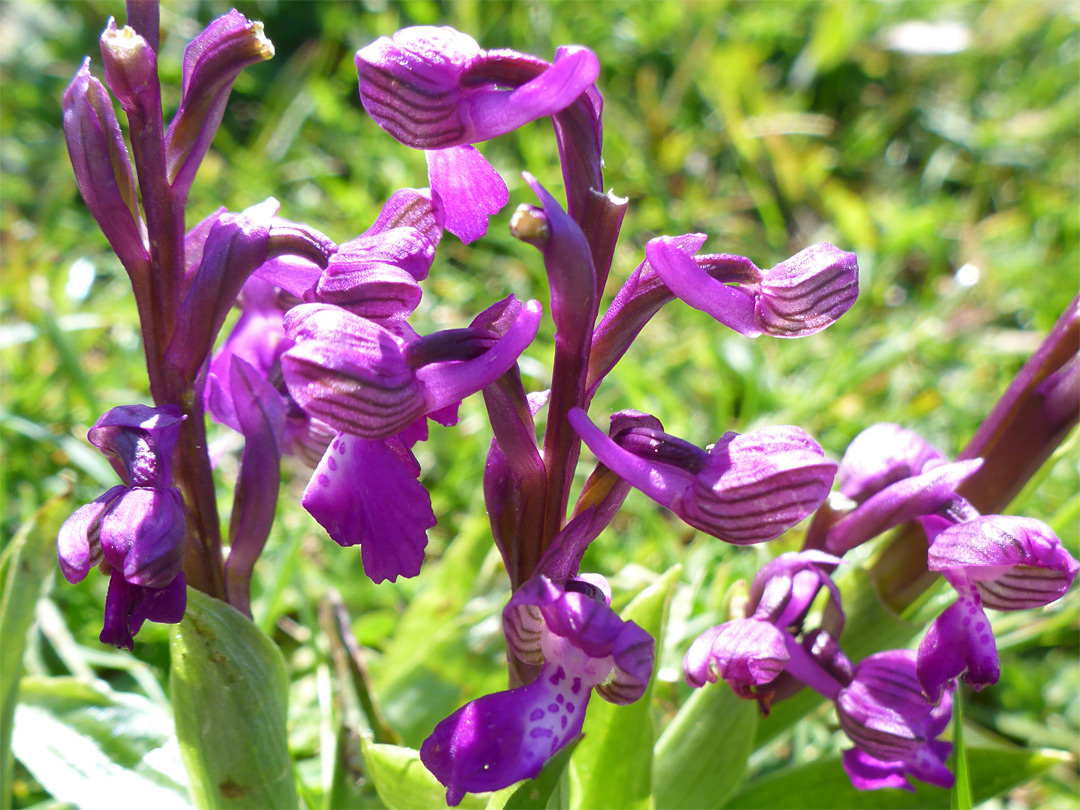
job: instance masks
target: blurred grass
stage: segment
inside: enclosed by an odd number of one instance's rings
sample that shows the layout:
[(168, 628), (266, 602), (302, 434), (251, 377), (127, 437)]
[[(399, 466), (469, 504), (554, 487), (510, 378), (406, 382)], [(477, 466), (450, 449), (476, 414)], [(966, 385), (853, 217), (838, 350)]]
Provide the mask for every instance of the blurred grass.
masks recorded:
[[(189, 226), (221, 204), (237, 210), (274, 194), (287, 218), (306, 221), (341, 242), (363, 231), (394, 188), (426, 183), (423, 157), (383, 134), (359, 107), (352, 54), (372, 39), (408, 24), (450, 24), (475, 36), (483, 47), (510, 47), (549, 58), (558, 44), (576, 42), (597, 51), (604, 70), (606, 183), (632, 200), (607, 291), (609, 298), (640, 260), (652, 235), (707, 232), (706, 251), (741, 253), (768, 267), (811, 242), (827, 240), (858, 253), (863, 274), (860, 301), (840, 323), (809, 340), (751, 342), (720, 331), (704, 314), (673, 305), (655, 318), (597, 396), (594, 418), (627, 406), (657, 413), (669, 430), (704, 446), (726, 431), (787, 422), (805, 427), (837, 458), (857, 432), (878, 420), (903, 423), (954, 456), (1077, 289), (1080, 242), (1080, 38), (1076, 5), (1060, 3), (737, 3), (267, 2), (236, 3), (244, 15), (263, 20), (278, 56), (243, 73), (191, 197)], [(4, 255), (0, 297), (0, 436), (3, 446), (0, 528), (4, 544), (72, 470), (78, 479), (72, 507), (99, 495), (112, 474), (84, 440), (87, 427), (109, 406), (148, 399), (137, 322), (123, 271), (78, 198), (61, 135), (59, 98), (85, 53), (101, 76), (96, 40), (109, 14), (125, 17), (119, 2), (47, 3), (11, 0), (0, 7), (0, 249)], [(333, 546), (297, 504), (307, 471), (290, 465), (277, 524), (255, 578), (255, 616), (284, 648), (293, 676), (294, 749), (316, 769), (321, 713), (317, 682), (328, 653), (317, 634), (315, 603), (330, 585), (340, 590), (354, 616), (388, 714), (412, 744), (459, 702), (500, 684), (503, 648), (496, 620), (506, 587), (490, 542), (477, 483), (490, 437), (478, 402), (467, 402), (458, 428), (436, 431), (418, 453), (440, 522), (430, 535), (428, 568), (418, 580), (374, 587), (364, 579), (358, 556)], [(586, 565), (612, 576), (622, 605), (656, 573), (681, 561), (685, 570), (661, 667), (676, 668), (690, 636), (721, 616), (730, 586), (796, 540), (735, 552), (693, 532), (634, 492), (617, 521), (589, 550)], [(526, 168), (555, 192), (562, 183), (549, 125), (541, 122), (483, 148), (510, 186), (511, 200), (486, 239), (468, 249), (449, 236), (441, 247), (415, 323), (420, 331), (461, 325), (499, 296), (544, 297), (546, 281), (535, 251), (510, 239), (505, 222), (516, 204), (532, 200), (519, 175)], [(1037, 626), (1003, 651), (1003, 683), (968, 700), (968, 719), (1012, 741), (1079, 751), (1077, 596), (1024, 622)], [(52, 591), (74, 637), (69, 643), (37, 635), (27, 666), (43, 674), (71, 671), (71, 649), (96, 650), (105, 581), (94, 578)], [(1012, 510), (1054, 523), (1072, 553), (1080, 553), (1076, 514), (1080, 477), (1075, 441), (1037, 488)], [(163, 8), (162, 74), (167, 108), (176, 107), (182, 46), (229, 4), (180, 2)], [(1008, 799), (1010, 807), (1076, 803), (1077, 775), (1067, 769)], [(916, 53), (899, 25), (913, 20), (936, 24), (949, 53)], [(162, 674), (167, 666), (166, 631), (150, 624), (139, 635), (138, 656)], [(551, 352), (549, 323), (523, 363), (527, 386), (542, 388)], [(829, 743), (822, 732), (804, 728), (789, 741), (786, 757), (808, 757)], [(129, 668), (94, 660), (91, 667), (119, 688), (140, 689)], [(662, 719), (683, 699), (682, 687), (665, 681), (656, 692)], [(227, 506), (232, 466), (227, 457), (217, 483)], [(42, 797), (24, 772), (20, 805)], [(934, 44), (925, 30), (914, 45)]]

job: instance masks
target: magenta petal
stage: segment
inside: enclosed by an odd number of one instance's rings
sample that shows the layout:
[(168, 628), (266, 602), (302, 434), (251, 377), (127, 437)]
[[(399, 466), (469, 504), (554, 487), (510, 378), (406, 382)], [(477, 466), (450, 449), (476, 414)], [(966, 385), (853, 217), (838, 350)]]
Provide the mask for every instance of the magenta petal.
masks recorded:
[(135, 488), (122, 493), (102, 517), (99, 534), (102, 551), (106, 561), (115, 569), (122, 570), (125, 578), (129, 583), (148, 587), (160, 588), (172, 581), (179, 572), (184, 550), (184, 542), (187, 531), (182, 498), (178, 489), (171, 487), (164, 489)]
[(513, 690), (487, 695), (469, 703), (439, 723), (421, 747), (420, 756), (423, 763), (447, 789), (446, 800), (450, 806), (458, 805), (465, 793), (498, 790), (521, 780), (538, 776), (547, 760), (581, 732), (590, 690), (577, 694), (572, 691), (573, 680), (560, 675), (562, 669), (557, 663), (548, 663), (533, 683)]
[(497, 213), (508, 201), (508, 191), (504, 181), (474, 146), (462, 145), (442, 149), (425, 151), (431, 188), (437, 195), (445, 216), (444, 228), (468, 244), (486, 235), (489, 217)]
[(673, 294), (689, 305), (710, 315), (722, 324), (747, 337), (758, 337), (762, 332), (755, 323), (755, 305), (753, 297), (739, 289), (724, 284), (713, 278), (702, 268), (668, 236), (650, 240), (646, 247), (646, 255), (650, 264)]
[(831, 527), (826, 536), (826, 548), (832, 553), (843, 554), (870, 539), (909, 520), (936, 512), (957, 498), (956, 489), (982, 467), (982, 458), (937, 465), (926, 472), (895, 482), (876, 492)]
[(959, 676), (976, 690), (997, 682), (1000, 670), (993, 633), (986, 615), (974, 601), (961, 598), (941, 614), (931, 625), (919, 646), (917, 662), (917, 675), (923, 690), (932, 701), (936, 701), (951, 679)]
[(57, 538), (59, 565), (64, 576), (70, 583), (76, 583), (84, 579), (91, 567), (98, 564), (102, 558), (99, 536), (101, 517), (111, 506), (114, 500), (127, 491), (124, 486), (115, 486), (91, 502), (79, 508), (61, 526)]
[(522, 305), (511, 325), (492, 347), (479, 356), (469, 360), (436, 362), (423, 366), (416, 371), (416, 379), (423, 388), (427, 412), (440, 410), (459, 402), (466, 397), (493, 383), (504, 373), (514, 366), (519, 356), (531, 343), (537, 332), (543, 308), (538, 301), (530, 300)]
[(582, 409), (574, 408), (568, 413), (568, 419), (576, 433), (602, 463), (626, 481), (663, 506), (671, 508), (679, 495), (693, 485), (694, 476), (686, 471), (670, 465), (648, 461), (622, 448), (606, 434), (594, 425)]
[(427, 541), (426, 530), (436, 524), (428, 492), (417, 480), (419, 467), (411, 453), (396, 437), (374, 441), (340, 433), (327, 450), (311, 478), (302, 498), (302, 504), (340, 546), (360, 545), (364, 570), (374, 582), (395, 581), (398, 576), (412, 577), (419, 573)]
[(103, 629), (99, 637), (100, 641), (120, 648), (133, 649), (133, 638), (146, 620), (162, 623), (175, 624), (182, 620), (186, 606), (186, 582), (182, 571), (164, 588), (145, 587), (128, 583), (119, 571), (112, 572), (105, 604)]
[(855, 788), (861, 791), (890, 788), (916, 792), (906, 777), (906, 770), (902, 761), (892, 761), (888, 762), (876, 759), (858, 749), (848, 749), (843, 753), (842, 762), (844, 769)]
[(561, 49), (553, 65), (539, 75), (509, 93), (494, 88), (477, 91), (469, 98), (469, 113), (476, 126), (472, 141), (484, 141), (512, 131), (533, 120), (554, 114), (569, 106), (594, 83), (599, 74), (600, 66), (596, 55), (584, 48), (572, 49)]
[(687, 683), (695, 688), (722, 677), (741, 698), (753, 697), (753, 689), (771, 682), (782, 672), (789, 659), (784, 632), (766, 622), (753, 619), (737, 619), (709, 629), (694, 641), (684, 658), (683, 667)]
[(1080, 564), (1065, 550), (1057, 536), (1046, 524), (1034, 519), (1009, 516), (992, 515), (979, 517), (967, 522), (947, 528), (934, 538), (929, 550), (928, 565), (931, 571), (962, 571), (977, 587), (987, 607), (1004, 610), (1019, 610), (1044, 606), (1063, 596), (1075, 580)]

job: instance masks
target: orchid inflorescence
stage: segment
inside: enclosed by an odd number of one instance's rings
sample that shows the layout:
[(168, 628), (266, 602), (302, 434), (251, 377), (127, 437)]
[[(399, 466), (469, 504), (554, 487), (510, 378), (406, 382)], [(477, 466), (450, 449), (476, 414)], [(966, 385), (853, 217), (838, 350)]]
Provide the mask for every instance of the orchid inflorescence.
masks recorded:
[[(157, 5), (132, 2), (130, 26), (109, 24), (101, 39), (106, 81), (129, 119), (130, 157), (106, 89), (83, 64), (64, 97), (64, 131), (81, 194), (132, 279), (155, 406), (127, 405), (111, 409), (91, 428), (88, 439), (107, 455), (123, 481), (73, 514), (58, 535), (61, 570), (74, 583), (96, 565), (111, 577), (101, 641), (130, 649), (143, 621), (179, 622), (189, 584), (250, 614), (250, 577), (273, 524), (282, 455), (294, 455), (313, 470), (300, 503), (341, 547), (359, 545), (365, 572), (375, 583), (421, 574), (427, 535), (437, 521), (413, 448), (427, 438), (428, 419), (452, 427), (463, 398), (481, 392), (494, 433), (483, 477), (485, 503), (513, 593), (502, 614), (512, 689), (474, 699), (437, 725), (419, 753), (454, 805), (467, 793), (494, 790), (538, 775), (547, 760), (580, 734), (591, 693), (621, 705), (641, 698), (653, 672), (654, 640), (613, 611), (607, 579), (578, 569), (587, 546), (608, 526), (634, 487), (693, 528), (736, 546), (769, 542), (816, 512), (802, 551), (779, 555), (754, 577), (744, 615), (703, 632), (685, 653), (685, 677), (693, 688), (721, 679), (763, 710), (805, 684), (828, 698), (853, 745), (843, 763), (857, 788), (910, 787), (908, 776), (947, 787), (945, 730), (956, 677), (979, 689), (998, 678), (997, 654), (985, 609), (1022, 610), (1047, 604), (1067, 592), (1079, 568), (1048, 526), (1033, 519), (981, 513), (959, 492), (984, 466), (979, 457), (952, 462), (908, 428), (880, 423), (859, 434), (837, 466), (804, 430), (789, 425), (725, 434), (705, 450), (665, 431), (658, 417), (629, 409), (612, 414), (606, 432), (587, 415), (596, 391), (653, 315), (677, 298), (745, 337), (800, 338), (825, 329), (849, 309), (858, 295), (857, 257), (829, 244), (815, 244), (766, 271), (743, 256), (703, 252), (704, 234), (657, 237), (601, 315), (602, 297), (628, 201), (604, 192), (599, 61), (583, 47), (560, 47), (551, 62), (510, 50), (486, 50), (453, 28), (413, 27), (379, 39), (356, 52), (360, 98), (367, 113), (398, 142), (426, 152), (429, 186), (394, 192), (371, 227), (340, 245), (313, 229), (281, 218), (273, 198), (235, 214), (221, 209), (185, 233), (186, 194), (219, 124), (233, 81), (243, 68), (274, 54), (259, 25), (233, 11), (208, 26), (185, 51), (180, 108), (165, 127), (157, 69)], [(505, 182), (474, 146), (542, 118), (553, 122), (567, 200), (561, 204), (532, 174), (523, 174), (539, 205), (521, 205), (509, 223), (513, 235), (539, 249), (548, 277), (556, 347), (549, 389), (527, 393), (517, 363), (538, 332), (544, 306), (508, 295), (459, 328), (421, 335), (409, 325), (445, 230), (467, 243), (480, 239), (509, 198)], [(902, 524), (918, 520), (929, 544), (922, 571), (940, 571), (958, 599), (937, 618), (916, 650), (890, 650), (851, 662), (841, 648), (844, 612), (833, 574), (853, 549)], [(205, 436), (205, 412), (245, 437), (224, 557)], [(598, 461), (570, 510), (571, 489), (582, 441)], [(234, 301), (242, 315), (215, 353), (212, 349)], [(808, 626), (820, 592), (829, 606), (820, 626)]]

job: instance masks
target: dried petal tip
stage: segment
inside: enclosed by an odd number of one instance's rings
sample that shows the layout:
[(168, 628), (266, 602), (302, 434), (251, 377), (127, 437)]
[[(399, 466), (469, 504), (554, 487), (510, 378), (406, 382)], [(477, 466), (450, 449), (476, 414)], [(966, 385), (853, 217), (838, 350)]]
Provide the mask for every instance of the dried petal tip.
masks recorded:
[(808, 247), (764, 273), (755, 308), (755, 322), (761, 332), (777, 337), (795, 338), (811, 335), (831, 325), (853, 305), (858, 295), (858, 267), (856, 255), (826, 243), (820, 243)]
[(157, 76), (156, 55), (145, 39), (129, 26), (118, 29), (114, 19), (110, 18), (107, 27), (99, 39), (108, 85), (126, 112), (136, 110), (152, 114), (155, 108), (160, 112), (160, 90)]

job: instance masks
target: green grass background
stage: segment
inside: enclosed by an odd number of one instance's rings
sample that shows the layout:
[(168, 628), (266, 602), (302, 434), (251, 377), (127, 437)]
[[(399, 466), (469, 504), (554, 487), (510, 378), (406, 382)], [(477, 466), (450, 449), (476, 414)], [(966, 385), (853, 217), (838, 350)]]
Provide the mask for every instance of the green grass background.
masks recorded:
[[(237, 2), (245, 15), (262, 20), (278, 55), (239, 77), (220, 132), (192, 190), (189, 226), (221, 204), (238, 210), (273, 194), (288, 218), (307, 222), (342, 242), (364, 231), (394, 188), (426, 184), (423, 156), (396, 143), (367, 118), (358, 102), (353, 53), (374, 38), (410, 24), (448, 24), (473, 35), (484, 48), (510, 47), (550, 59), (557, 44), (585, 44), (601, 57), (607, 185), (631, 201), (607, 291), (608, 299), (641, 259), (648, 238), (691, 231), (708, 233), (707, 251), (745, 254), (766, 268), (814, 241), (830, 241), (859, 254), (861, 298), (840, 323), (810, 339), (749, 341), (722, 330), (704, 314), (673, 304), (656, 317), (603, 387), (591, 411), (597, 421), (625, 406), (656, 413), (670, 431), (704, 446), (726, 431), (792, 422), (811, 432), (836, 459), (856, 433), (877, 421), (899, 421), (954, 456), (1077, 290), (1080, 265), (1080, 16), (1074, 3), (963, 3)], [(4, 544), (43, 501), (73, 480), (72, 510), (114, 483), (112, 471), (85, 441), (85, 431), (105, 409), (148, 399), (136, 317), (125, 275), (78, 196), (63, 144), (59, 98), (85, 53), (101, 78), (97, 39), (109, 15), (125, 18), (121, 3), (6, 1), (0, 8), (0, 155), (2, 532)], [(277, 524), (253, 584), (255, 620), (283, 646), (290, 664), (293, 747), (311, 797), (319, 793), (317, 674), (328, 662), (314, 607), (330, 587), (342, 592), (389, 717), (412, 746), (461, 701), (503, 685), (502, 644), (496, 621), (507, 587), (490, 543), (479, 482), (490, 437), (479, 401), (468, 401), (456, 429), (437, 429), (418, 453), (438, 517), (420, 578), (376, 587), (364, 578), (357, 551), (338, 549), (298, 505), (307, 471), (286, 463)], [(1071, 751), (1073, 764), (995, 802), (1008, 807), (1077, 806), (1080, 705), (1076, 592), (1047, 611), (1002, 618), (1002, 680), (964, 707), (976, 735)], [(614, 579), (617, 603), (677, 561), (685, 567), (661, 667), (673, 671), (693, 634), (722, 618), (733, 585), (774, 553), (798, 546), (798, 531), (766, 548), (733, 549), (695, 533), (635, 492), (616, 522), (589, 550), (586, 565)], [(547, 296), (537, 252), (509, 238), (506, 221), (518, 202), (534, 202), (519, 173), (528, 169), (554, 192), (562, 185), (550, 125), (540, 121), (483, 148), (510, 187), (510, 205), (492, 221), (489, 237), (468, 248), (449, 236), (441, 246), (414, 323), (420, 331), (460, 326), (497, 298)], [(92, 672), (129, 691), (167, 672), (167, 631), (148, 625), (137, 639), (138, 664), (96, 663), (105, 579), (92, 576), (76, 587), (58, 583), (47, 595), (64, 620), (35, 629), (27, 665), (32, 673)], [(1049, 521), (1074, 555), (1080, 555), (1076, 435), (1046, 477), (1008, 510)], [(229, 4), (167, 3), (160, 65), (168, 112), (176, 108), (183, 45)], [(814, 757), (838, 744), (827, 717), (801, 727), (753, 765), (764, 770)], [(926, 55), (895, 48), (898, 24), (914, 20), (956, 24), (965, 42), (955, 53)], [(548, 322), (521, 364), (530, 390), (547, 387), (552, 328)], [(686, 697), (681, 684), (665, 681), (656, 690), (660, 722)], [(422, 597), (432, 602), (427, 628), (399, 624), (399, 614)], [(20, 769), (15, 802), (24, 807), (46, 797)], [(236, 461), (227, 456), (217, 475), (224, 516)], [(90, 266), (95, 278), (85, 297), (72, 294), (72, 269)]]

